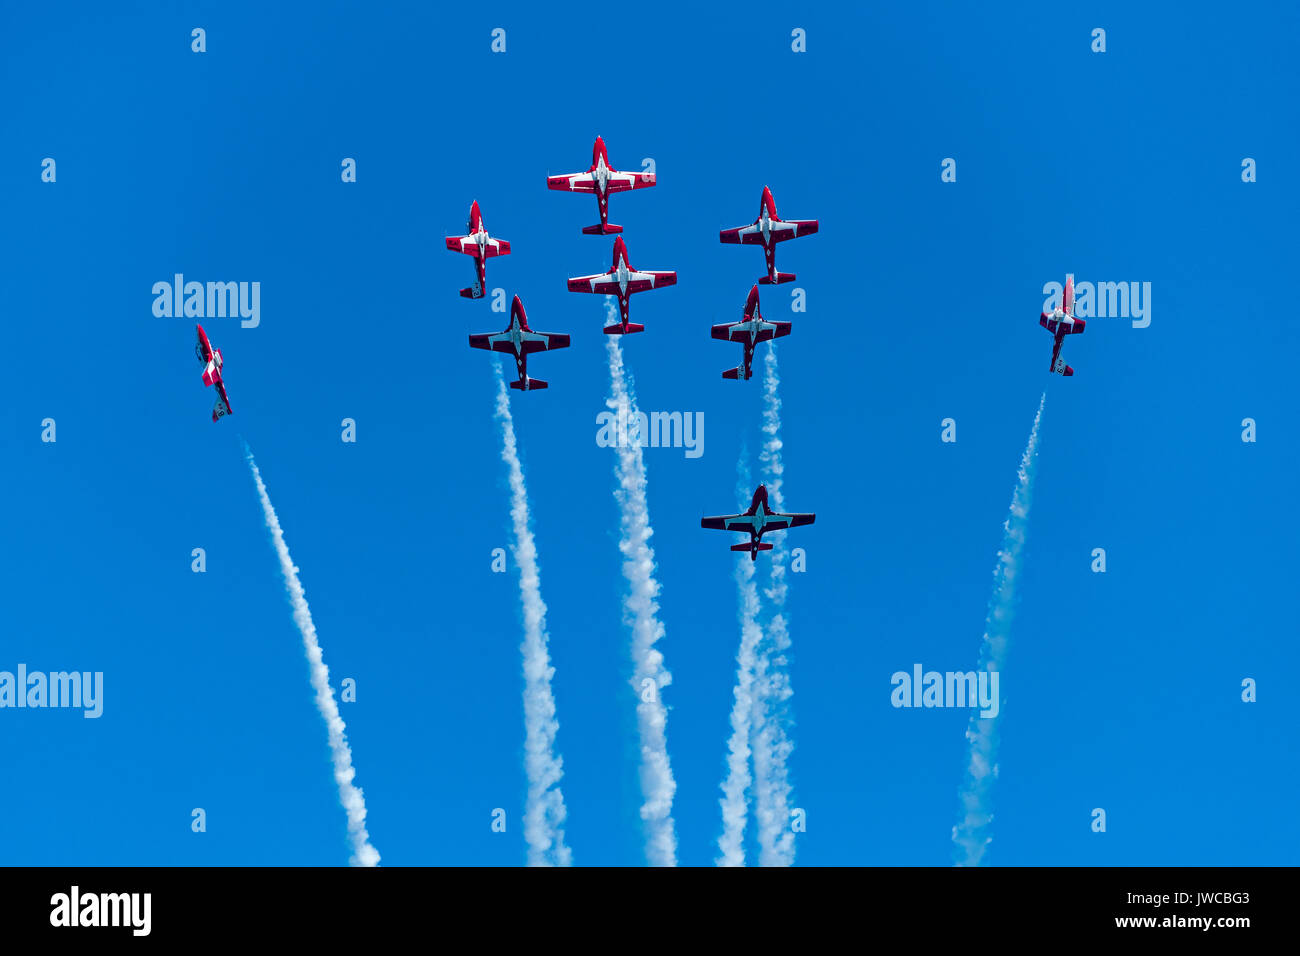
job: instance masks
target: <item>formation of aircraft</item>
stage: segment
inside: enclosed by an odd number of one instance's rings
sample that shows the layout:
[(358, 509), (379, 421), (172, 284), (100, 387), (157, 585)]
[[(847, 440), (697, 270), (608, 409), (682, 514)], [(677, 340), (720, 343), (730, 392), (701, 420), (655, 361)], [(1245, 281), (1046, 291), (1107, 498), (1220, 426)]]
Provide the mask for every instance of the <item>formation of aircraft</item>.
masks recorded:
[(781, 273), (776, 270), (775, 259), (776, 243), (813, 234), (818, 231), (818, 220), (783, 220), (778, 217), (775, 203), (770, 189), (765, 185), (761, 198), (758, 218), (750, 225), (720, 231), (719, 238), (721, 243), (740, 244), (757, 244), (763, 247), (766, 259), (767, 275), (757, 281), (762, 284), (778, 284), (793, 281), (797, 276), (793, 273)]
[(701, 519), (701, 528), (741, 532), (750, 535), (751, 540), (730, 546), (730, 550), (739, 552), (748, 551), (755, 562), (758, 552), (773, 549), (773, 544), (761, 542), (762, 535), (768, 531), (785, 530), (814, 523), (816, 514), (810, 513), (783, 514), (771, 511), (768, 505), (768, 493), (765, 485), (761, 484), (755, 490), (749, 509), (741, 514), (707, 517)]
[(1065, 363), (1060, 356), (1065, 335), (1082, 333), (1085, 329), (1086, 321), (1074, 317), (1074, 274), (1067, 275), (1060, 305), (1051, 313), (1043, 312), (1040, 316), (1040, 324), (1054, 335), (1054, 342), (1051, 363), (1048, 371), (1068, 377), (1073, 376), (1074, 372), (1073, 368)]
[(536, 352), (569, 347), (570, 335), (534, 331), (529, 327), (525, 311), (520, 298), (517, 294), (512, 303), (510, 323), (503, 332), (492, 334), (470, 334), (469, 341), (470, 347), (514, 354), (519, 378), (509, 384), (511, 388), (526, 391), (548, 388), (548, 383), (544, 380), (530, 378), (527, 374), (527, 356)]
[(620, 235), (615, 238), (613, 250), (613, 265), (608, 272), (568, 279), (568, 291), (609, 295), (617, 296), (620, 310), (621, 323), (603, 328), (606, 334), (629, 334), (644, 331), (644, 325), (629, 322), (629, 298), (634, 293), (676, 285), (677, 273), (673, 271), (637, 271), (629, 265), (624, 238)]
[(449, 250), (466, 254), (475, 257), (476, 275), (474, 286), (460, 290), (460, 296), (468, 298), (480, 298), (484, 296), (486, 287), (486, 258), (511, 254), (509, 241), (492, 238), (484, 225), (479, 206), (476, 200), (472, 202), (467, 228), (467, 235), (446, 237), (446, 246)]
[(593, 146), (592, 163), (588, 171), (547, 177), (547, 189), (593, 194), (597, 197), (600, 223), (582, 229), (583, 234), (600, 235), (622, 233), (622, 226), (608, 223), (608, 202), (609, 194), (656, 186), (656, 177), (654, 173), (636, 173), (619, 171), (610, 166), (606, 147), (603, 139), (598, 135)]
[(204, 369), (202, 379), (205, 387), (216, 386), (217, 395), (212, 414), (212, 422), (216, 422), (221, 418), (232, 413), (222, 376), (223, 358), (220, 350), (212, 347), (201, 325), (196, 325), (197, 332), (196, 355)]
[(760, 313), (758, 287), (754, 284), (749, 293), (742, 321), (712, 325), (711, 335), (715, 339), (741, 343), (743, 347), (742, 365), (721, 373), (723, 378), (736, 380), (742, 378), (747, 381), (751, 378), (754, 349), (757, 343), (788, 335), (792, 328), (792, 323), (787, 321), (766, 321)]

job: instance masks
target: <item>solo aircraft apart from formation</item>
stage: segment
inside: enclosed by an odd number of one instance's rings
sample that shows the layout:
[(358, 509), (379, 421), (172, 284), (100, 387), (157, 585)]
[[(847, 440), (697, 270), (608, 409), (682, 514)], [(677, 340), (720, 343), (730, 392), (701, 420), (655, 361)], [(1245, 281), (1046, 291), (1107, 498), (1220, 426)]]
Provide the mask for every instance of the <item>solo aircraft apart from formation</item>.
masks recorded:
[(223, 359), (221, 351), (212, 347), (201, 325), (196, 325), (197, 333), (197, 343), (195, 347), (195, 353), (204, 369), (202, 379), (205, 386), (216, 386), (217, 396), (211, 418), (214, 423), (226, 415), (232, 414), (222, 376)]
[(760, 313), (758, 288), (755, 284), (750, 290), (744, 312), (744, 320), (737, 322), (712, 325), (712, 337), (716, 339), (742, 343), (744, 351), (741, 366), (722, 372), (722, 378), (750, 380), (752, 373), (752, 361), (756, 344), (790, 334), (793, 323), (786, 321), (766, 321)]
[(765, 185), (760, 202), (759, 217), (751, 225), (720, 231), (719, 242), (734, 244), (757, 244), (763, 247), (766, 257), (767, 275), (757, 281), (762, 284), (777, 284), (793, 281), (797, 276), (793, 273), (781, 273), (776, 270), (775, 259), (776, 243), (813, 234), (818, 231), (818, 220), (783, 220), (779, 218), (771, 191)]
[(585, 172), (547, 177), (547, 189), (593, 194), (597, 196), (600, 224), (584, 227), (582, 233), (592, 235), (608, 235), (622, 232), (622, 226), (608, 223), (608, 200), (609, 194), (656, 186), (656, 177), (654, 173), (639, 173), (619, 171), (610, 167), (605, 142), (597, 135), (593, 148), (592, 166)]
[(737, 531), (749, 534), (750, 541), (732, 545), (730, 550), (738, 552), (749, 551), (752, 560), (756, 561), (758, 552), (773, 549), (773, 544), (761, 542), (762, 535), (767, 531), (785, 530), (814, 523), (816, 514), (808, 513), (782, 514), (770, 511), (768, 507), (768, 499), (766, 486), (761, 483), (755, 490), (750, 508), (742, 514), (701, 518), (701, 527), (707, 529)]
[(1068, 377), (1074, 374), (1073, 368), (1065, 363), (1060, 355), (1064, 338), (1068, 334), (1076, 334), (1084, 332), (1086, 324), (1085, 320), (1074, 317), (1074, 276), (1068, 273), (1066, 280), (1060, 305), (1051, 313), (1043, 312), (1040, 317), (1040, 324), (1054, 335), (1054, 344), (1049, 371)]
[(617, 296), (621, 317), (621, 323), (603, 328), (606, 334), (628, 334), (644, 331), (644, 325), (629, 322), (629, 298), (634, 293), (676, 285), (677, 273), (673, 271), (639, 271), (632, 268), (628, 261), (626, 248), (622, 236), (617, 236), (614, 243), (612, 268), (608, 272), (589, 276), (570, 278), (567, 283), (569, 291)]
[(475, 284), (469, 288), (461, 289), (459, 294), (463, 297), (474, 299), (484, 297), (486, 286), (486, 258), (511, 254), (509, 241), (492, 238), (486, 230), (477, 201), (473, 201), (467, 226), (468, 235), (457, 237), (446, 237), (446, 246), (449, 250), (466, 254), (475, 257), (476, 273)]
[(512, 303), (510, 324), (503, 332), (494, 334), (470, 334), (469, 341), (470, 347), (500, 352), (512, 353), (515, 357), (519, 379), (509, 383), (510, 387), (524, 391), (548, 388), (548, 383), (543, 380), (529, 378), (527, 374), (527, 355), (537, 352), (569, 347), (570, 335), (534, 331), (529, 328), (525, 311), (520, 298), (516, 294)]

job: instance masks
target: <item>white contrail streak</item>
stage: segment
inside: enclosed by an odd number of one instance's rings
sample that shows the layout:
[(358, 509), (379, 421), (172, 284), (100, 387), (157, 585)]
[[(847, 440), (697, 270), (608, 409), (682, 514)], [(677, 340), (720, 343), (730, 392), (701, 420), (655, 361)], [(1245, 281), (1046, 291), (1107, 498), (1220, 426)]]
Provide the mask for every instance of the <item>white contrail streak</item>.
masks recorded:
[(541, 595), (536, 545), (529, 524), (529, 512), (525, 480), (519, 460), (507, 385), (499, 361), (493, 363), (498, 389), (494, 414), (501, 427), (503, 445), (501, 458), (508, 468), (514, 536), (513, 552), (519, 571), (525, 637), (521, 646), (524, 673), (525, 765), (528, 785), (524, 824), (529, 866), (571, 865), (571, 851), (564, 843), (563, 824), (567, 813), (559, 785), (562, 775), (562, 763), (555, 746), (558, 724), (551, 682), (555, 669), (550, 665), (545, 617), (546, 608)]
[[(672, 806), (676, 786), (669, 760), (666, 739), (666, 710), (661, 698), (663, 690), (672, 680), (655, 645), (664, 635), (664, 627), (658, 619), (658, 584), (654, 576), (654, 553), (648, 541), (653, 533), (649, 521), (646, 491), (647, 484), (642, 449), (637, 435), (619, 436), (615, 472), (616, 482), (615, 497), (621, 512), (620, 550), (623, 556), (623, 573), (629, 588), (624, 600), (624, 617), (632, 632), (633, 675), (631, 682), (638, 699), (637, 711), (641, 750), (640, 776), (643, 798), (641, 816), (645, 826), (647, 861), (654, 866), (676, 865), (676, 840)], [(611, 384), (607, 407), (617, 415), (625, 407), (629, 421), (635, 421), (635, 397), (624, 373), (623, 357), (617, 334), (606, 337)]]
[(341, 804), (347, 813), (348, 829), (353, 848), (351, 866), (377, 866), (380, 858), (378, 851), (370, 844), (365, 822), (367, 812), (362, 791), (352, 783), (355, 775), (344, 722), (341, 718), (305, 595), (275, 512), (250, 448), (245, 442), (244, 448), (276, 552), (279, 558), (294, 619), (300, 631), (309, 665), (311, 683), (316, 693), (316, 705), (328, 729), (328, 737)]
[[(980, 671), (1001, 672), (1005, 662), (1016, 597), (1016, 584), (1026, 537), (1034, 471), (1036, 448), (1046, 393), (1042, 397), (1021, 462), (994, 574), (995, 586), (989, 605), (979, 660)], [(975, 866), (979, 864), (991, 840), (992, 792), (997, 775), (998, 717), (980, 718), (976, 709), (972, 714), (966, 734), (969, 745), (968, 767), (960, 793), (961, 819), (953, 829), (954, 855), (957, 865)]]
[[(793, 748), (787, 729), (791, 722), (788, 702), (792, 694), (785, 653), (791, 647), (784, 612), (787, 589), (785, 578), (786, 547), (784, 533), (776, 537), (770, 556), (770, 580), (765, 592), (773, 611), (759, 648), (755, 677), (756, 691), (753, 724), (753, 751), (757, 826), (760, 852), (759, 863), (763, 866), (790, 866), (795, 856), (794, 834), (790, 827), (790, 789), (788, 761)], [(782, 484), (783, 475), (779, 383), (776, 347), (773, 341), (766, 350), (764, 374), (763, 447), (760, 460), (772, 510), (784, 511)]]
[[(762, 630), (757, 620), (760, 608), (758, 590), (755, 580), (755, 564), (746, 553), (736, 563), (735, 577), (738, 589), (741, 636), (737, 659), (737, 675), (730, 721), (732, 730), (728, 743), (727, 774), (722, 786), (723, 796), (720, 801), (723, 820), (723, 831), (718, 842), (720, 854), (716, 862), (721, 866), (744, 866), (744, 835), (748, 814), (748, 791), (752, 783), (750, 738), (755, 704), (755, 673), (757, 649), (762, 637)], [(743, 503), (753, 491), (747, 456), (743, 454), (737, 468), (737, 497)]]

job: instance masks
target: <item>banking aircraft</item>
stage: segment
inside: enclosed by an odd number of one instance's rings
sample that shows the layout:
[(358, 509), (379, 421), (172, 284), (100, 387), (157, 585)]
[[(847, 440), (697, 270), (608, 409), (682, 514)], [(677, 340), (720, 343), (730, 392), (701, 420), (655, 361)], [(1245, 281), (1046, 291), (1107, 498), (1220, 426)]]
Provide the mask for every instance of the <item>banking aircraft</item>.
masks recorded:
[(1074, 317), (1074, 274), (1067, 274), (1061, 304), (1051, 313), (1041, 312), (1040, 324), (1054, 335), (1054, 345), (1049, 371), (1068, 377), (1074, 374), (1073, 368), (1065, 364), (1060, 355), (1065, 335), (1082, 333), (1085, 329), (1086, 321)]
[(768, 497), (765, 485), (760, 484), (754, 493), (750, 508), (742, 514), (701, 518), (701, 528), (744, 532), (750, 535), (750, 541), (730, 546), (730, 550), (740, 552), (749, 550), (752, 560), (756, 561), (758, 551), (772, 550), (773, 544), (760, 542), (762, 535), (769, 531), (782, 530), (814, 523), (816, 514), (808, 513), (782, 514), (768, 510)]
[(600, 224), (582, 228), (583, 234), (600, 235), (622, 233), (622, 226), (608, 223), (608, 196), (613, 193), (656, 186), (656, 177), (654, 173), (621, 172), (610, 167), (606, 147), (602, 138), (598, 136), (593, 147), (592, 166), (585, 172), (547, 177), (547, 189), (593, 194), (597, 196)]
[(232, 414), (222, 376), (223, 359), (220, 349), (213, 349), (201, 325), (196, 325), (197, 333), (196, 356), (204, 367), (202, 378), (205, 386), (216, 386), (217, 396), (211, 418), (214, 423), (226, 415)]
[(492, 238), (485, 228), (478, 203), (475, 199), (472, 204), (467, 225), (468, 234), (461, 237), (446, 237), (446, 246), (449, 250), (473, 256), (476, 260), (476, 275), (475, 284), (471, 287), (460, 290), (460, 296), (468, 298), (481, 298), (485, 295), (486, 281), (485, 262), (486, 258), (511, 254), (509, 241)]
[(567, 283), (569, 291), (612, 295), (618, 298), (622, 323), (604, 327), (605, 334), (629, 334), (644, 331), (644, 325), (629, 322), (629, 297), (635, 293), (675, 285), (678, 274), (674, 271), (637, 271), (630, 266), (624, 241), (621, 235), (616, 237), (613, 250), (613, 266), (608, 272), (589, 276), (570, 278)]
[(755, 344), (788, 335), (793, 327), (791, 322), (771, 322), (764, 320), (759, 309), (759, 296), (756, 284), (750, 290), (744, 312), (744, 320), (737, 322), (712, 325), (712, 337), (716, 339), (742, 343), (744, 348), (742, 366), (722, 372), (722, 377), (726, 379), (751, 379), (751, 368)]
[(768, 275), (758, 280), (759, 284), (776, 284), (794, 281), (796, 274), (777, 272), (775, 262), (775, 247), (778, 242), (813, 234), (818, 231), (818, 220), (783, 220), (779, 218), (771, 191), (765, 186), (761, 197), (759, 215), (755, 222), (747, 226), (720, 231), (720, 242), (735, 244), (759, 244), (764, 248)]
[(471, 334), (468, 341), (471, 347), (500, 352), (512, 353), (515, 357), (519, 379), (509, 383), (510, 387), (524, 391), (548, 388), (548, 383), (544, 380), (528, 378), (526, 367), (528, 355), (539, 351), (566, 348), (570, 343), (570, 335), (534, 331), (529, 328), (525, 311), (520, 298), (516, 294), (512, 303), (510, 324), (503, 332), (494, 334)]

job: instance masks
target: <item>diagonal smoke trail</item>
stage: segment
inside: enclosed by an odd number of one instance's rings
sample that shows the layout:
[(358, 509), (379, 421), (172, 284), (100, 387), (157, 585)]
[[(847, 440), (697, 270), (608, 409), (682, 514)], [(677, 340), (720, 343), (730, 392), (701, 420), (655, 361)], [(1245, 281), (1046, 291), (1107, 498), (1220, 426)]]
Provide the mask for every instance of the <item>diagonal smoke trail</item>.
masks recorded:
[(495, 416), (501, 427), (503, 445), (501, 457), (509, 472), (515, 562), (519, 569), (524, 626), (523, 653), (525, 730), (525, 766), (528, 784), (524, 823), (529, 866), (571, 865), (571, 852), (564, 842), (565, 803), (559, 785), (562, 775), (562, 762), (554, 747), (559, 724), (550, 682), (555, 670), (550, 664), (545, 618), (546, 608), (541, 596), (536, 544), (529, 523), (529, 512), (525, 481), (518, 453), (508, 392), (500, 361), (493, 362), (497, 384)]
[[(987, 615), (979, 665), (981, 671), (1000, 672), (1005, 663), (1011, 624), (1014, 616), (1017, 579), (1026, 538), (1038, 435), (1046, 393), (1042, 397), (1021, 462), (994, 574), (995, 584)], [(978, 866), (991, 840), (992, 792), (997, 775), (998, 717), (980, 718), (977, 710), (972, 713), (966, 735), (969, 745), (968, 767), (960, 792), (961, 820), (952, 830), (956, 865)]]
[(328, 729), (328, 737), (341, 804), (346, 811), (353, 854), (350, 863), (355, 866), (377, 866), (380, 858), (378, 851), (370, 844), (365, 822), (367, 812), (362, 790), (353, 784), (354, 770), (344, 722), (340, 715), (304, 592), (298, 577), (298, 569), (293, 563), (276, 514), (250, 448), (244, 443), (245, 456), (251, 470), (273, 544), (279, 559), (295, 621), (300, 631), (309, 665), (311, 683), (316, 693), (316, 705)]
[[(787, 594), (785, 533), (776, 537), (771, 555), (769, 584), (764, 593), (771, 603), (772, 613), (759, 648), (755, 677), (756, 691), (753, 724), (753, 749), (757, 826), (760, 852), (759, 863), (763, 866), (790, 866), (795, 856), (794, 834), (790, 828), (790, 788), (788, 762), (793, 746), (787, 730), (792, 722), (788, 702), (792, 694), (785, 653), (790, 645), (784, 609)], [(775, 342), (770, 342), (765, 355), (763, 424), (764, 444), (759, 458), (773, 511), (784, 511), (782, 484), (783, 474), (778, 363)]]
[[(620, 548), (628, 591), (624, 600), (624, 618), (632, 629), (633, 687), (638, 696), (637, 714), (641, 748), (640, 776), (643, 798), (641, 816), (646, 828), (646, 858), (652, 866), (673, 866), (676, 862), (676, 840), (672, 806), (676, 786), (670, 764), (666, 740), (666, 710), (660, 697), (672, 678), (664, 666), (662, 653), (654, 646), (664, 635), (664, 627), (658, 619), (658, 583), (654, 576), (654, 553), (648, 541), (654, 532), (650, 525), (646, 497), (646, 476), (639, 436), (619, 434), (615, 471), (615, 497), (620, 509)], [(636, 412), (634, 392), (625, 374), (618, 334), (606, 337), (611, 384), (606, 406), (623, 420), (635, 421)]]
[[(737, 675), (730, 721), (732, 730), (728, 743), (727, 774), (722, 786), (724, 796), (720, 800), (724, 829), (718, 841), (720, 855), (716, 862), (721, 866), (744, 866), (744, 835), (748, 814), (748, 791), (752, 784), (750, 739), (755, 703), (754, 683), (757, 652), (763, 631), (757, 621), (760, 608), (758, 591), (755, 579), (755, 563), (742, 554), (736, 564), (735, 575), (738, 591), (741, 638), (737, 658)], [(743, 452), (737, 466), (737, 494), (742, 510), (753, 489), (747, 454)]]

